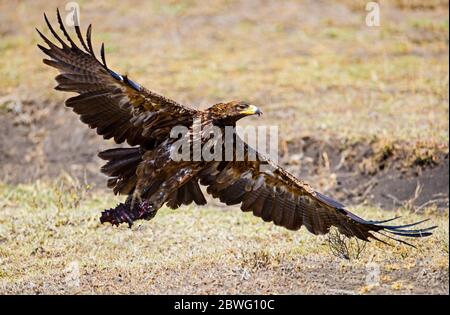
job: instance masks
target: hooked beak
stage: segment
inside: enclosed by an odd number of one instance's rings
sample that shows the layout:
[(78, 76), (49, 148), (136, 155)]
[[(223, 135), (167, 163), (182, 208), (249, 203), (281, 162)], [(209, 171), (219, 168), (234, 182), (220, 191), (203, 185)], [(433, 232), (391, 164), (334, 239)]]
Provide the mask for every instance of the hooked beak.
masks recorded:
[(262, 111), (257, 107), (253, 105), (250, 105), (248, 108), (240, 112), (241, 114), (246, 115), (253, 115), (257, 114), (258, 116), (262, 115)]

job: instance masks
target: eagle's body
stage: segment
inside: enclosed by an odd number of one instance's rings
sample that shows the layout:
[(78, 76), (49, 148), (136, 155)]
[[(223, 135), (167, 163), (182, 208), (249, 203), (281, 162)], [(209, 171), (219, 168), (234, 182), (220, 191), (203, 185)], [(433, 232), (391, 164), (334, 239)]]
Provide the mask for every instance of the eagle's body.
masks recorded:
[[(83, 49), (77, 46), (66, 31), (58, 11), (58, 22), (67, 41), (62, 40), (45, 17), (48, 27), (61, 46), (55, 45), (38, 31), (49, 47), (38, 46), (51, 59), (43, 59), (45, 63), (59, 70), (57, 90), (77, 92), (77, 96), (69, 98), (65, 103), (87, 124), (106, 139), (113, 138), (116, 143), (127, 142), (133, 148), (117, 148), (104, 151), (99, 154), (100, 158), (108, 161), (101, 170), (109, 176), (108, 185), (117, 194), (128, 195), (126, 201), (115, 208), (102, 212), (101, 221), (117, 225), (124, 222), (130, 225), (138, 219), (151, 219), (164, 204), (171, 208), (194, 203), (202, 205), (207, 203), (200, 186), (206, 186), (207, 193), (228, 205), (240, 204), (242, 211), (251, 211), (265, 221), (271, 221), (292, 230), (297, 230), (304, 225), (313, 234), (326, 234), (332, 225), (347, 236), (366, 240), (370, 238), (381, 240), (373, 234), (383, 231), (396, 235), (414, 237), (429, 236), (432, 228), (413, 230), (405, 229), (421, 222), (402, 226), (383, 225), (386, 221), (367, 221), (350, 212), (340, 203), (313, 190), (309, 185), (290, 174), (243, 142), (245, 160), (174, 160), (171, 154), (178, 139), (169, 135), (173, 127), (182, 126), (190, 130), (185, 136), (191, 146), (196, 138), (206, 145), (209, 129), (215, 127), (223, 131), (228, 126), (234, 127), (239, 119), (249, 115), (260, 114), (259, 109), (245, 102), (237, 101), (217, 104), (204, 111), (189, 108), (146, 89), (138, 84), (108, 68), (105, 61), (103, 44), (101, 51), (101, 63), (95, 56), (91, 42), (91, 26), (88, 27), (85, 43), (79, 27), (74, 28)], [(196, 133), (195, 121), (201, 121), (201, 134)], [(242, 140), (235, 134), (234, 141), (242, 144)], [(256, 159), (248, 159), (249, 153), (255, 153)], [(224, 145), (224, 139), (219, 139), (220, 145)]]

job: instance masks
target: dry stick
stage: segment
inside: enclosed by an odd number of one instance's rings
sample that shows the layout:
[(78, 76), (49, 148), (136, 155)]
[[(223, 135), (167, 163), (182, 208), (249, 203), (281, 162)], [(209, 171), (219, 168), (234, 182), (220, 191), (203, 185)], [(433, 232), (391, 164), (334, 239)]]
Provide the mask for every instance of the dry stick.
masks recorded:
[(416, 186), (415, 192), (413, 197), (406, 201), (404, 206), (409, 209), (414, 210), (414, 204), (419, 197), (422, 191), (423, 187), (420, 183), (418, 179)]
[(341, 154), (341, 157), (339, 162), (334, 169), (334, 171), (337, 171), (343, 166), (348, 155), (348, 153), (349, 152), (345, 151)]
[(395, 204), (402, 205), (403, 203), (394, 196), (390, 194), (384, 194), (383, 192), (382, 196), (389, 198), (392, 200), (393, 200), (394, 204), (395, 206)]
[(417, 212), (424, 208), (425, 207), (431, 204), (442, 202), (447, 202), (448, 205), (449, 201), (449, 198), (435, 198), (437, 199), (433, 199), (426, 202), (420, 206), (416, 208), (415, 212)]
[(433, 194), (432, 196), (437, 198), (438, 197), (446, 197), (448, 200), (448, 194), (444, 193), (435, 193), (437, 194)]
[[(423, 184), (422, 186), (418, 180), (414, 195), (411, 199), (403, 201), (399, 201), (395, 196), (388, 194), (382, 194), (382, 195), (391, 199), (394, 201), (394, 204), (397, 203), (402, 206), (406, 208), (414, 209), (414, 212), (417, 212), (421, 210), (429, 205), (441, 202), (446, 202), (447, 204), (449, 203), (449, 199), (448, 197), (432, 199), (427, 201), (421, 205), (417, 207), (414, 207), (414, 203), (419, 197), (422, 191), (423, 187)], [(446, 194), (442, 193), (438, 193), (433, 195), (433, 197), (442, 196), (446, 196)]]
[(373, 187), (377, 185), (377, 180), (374, 178), (373, 178), (367, 182), (363, 187), (366, 187), (365, 190), (361, 196), (361, 198), (362, 200), (366, 199), (367, 196), (373, 188)]

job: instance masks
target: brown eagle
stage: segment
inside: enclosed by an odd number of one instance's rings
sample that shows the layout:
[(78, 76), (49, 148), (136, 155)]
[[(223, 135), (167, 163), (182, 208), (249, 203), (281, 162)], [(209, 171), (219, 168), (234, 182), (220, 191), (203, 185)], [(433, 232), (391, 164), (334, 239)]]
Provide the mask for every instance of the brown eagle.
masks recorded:
[[(55, 44), (37, 30), (49, 48), (37, 45), (50, 59), (43, 59), (44, 63), (59, 70), (60, 74), (56, 76), (56, 90), (74, 92), (79, 94), (66, 100), (66, 105), (79, 115), (82, 121), (106, 139), (113, 138), (117, 144), (126, 142), (133, 147), (110, 149), (99, 153), (99, 157), (107, 161), (101, 170), (110, 177), (107, 184), (117, 194), (128, 195), (126, 201), (115, 208), (103, 211), (100, 220), (115, 225), (126, 222), (131, 226), (135, 220), (150, 220), (163, 205), (173, 209), (193, 203), (203, 206), (207, 202), (199, 185), (207, 186), (206, 192), (227, 205), (240, 205), (241, 211), (248, 211), (268, 222), (293, 230), (298, 230), (304, 225), (308, 231), (316, 235), (328, 233), (332, 225), (347, 237), (354, 237), (368, 242), (370, 238), (384, 242), (378, 238), (380, 234), (403, 243), (409, 244), (395, 237), (422, 237), (431, 235), (432, 227), (420, 229), (407, 229), (425, 221), (404, 225), (386, 225), (388, 221), (395, 220), (375, 221), (365, 220), (345, 209), (344, 205), (312, 189), (308, 184), (292, 175), (263, 155), (253, 149), (234, 134), (233, 141), (243, 144), (244, 160), (232, 159), (228, 161), (184, 160), (176, 161), (170, 157), (176, 139), (169, 135), (174, 126), (184, 126), (190, 131), (186, 136), (192, 145), (194, 121), (200, 118), (202, 126), (200, 137), (202, 144), (208, 138), (204, 131), (213, 126), (222, 130), (227, 126), (235, 127), (237, 121), (245, 116), (262, 114), (257, 107), (246, 102), (238, 101), (216, 104), (203, 111), (187, 107), (156, 93), (146, 89), (127, 77), (112, 70), (106, 64), (103, 43), (100, 50), (101, 62), (95, 55), (91, 41), (91, 24), (87, 29), (86, 39), (82, 36), (79, 26), (74, 26), (79, 42), (78, 46), (69, 35), (58, 11), (57, 19), (65, 40), (53, 29), (46, 15), (44, 17), (50, 31), (59, 44)], [(254, 154), (255, 159), (249, 159), (250, 154)]]

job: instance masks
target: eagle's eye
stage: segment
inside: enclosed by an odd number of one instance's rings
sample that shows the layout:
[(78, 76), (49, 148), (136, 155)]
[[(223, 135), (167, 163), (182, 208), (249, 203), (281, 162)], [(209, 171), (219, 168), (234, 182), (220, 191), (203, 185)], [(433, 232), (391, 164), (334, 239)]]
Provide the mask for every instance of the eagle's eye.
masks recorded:
[(245, 115), (255, 115), (253, 114), (261, 115), (262, 113), (259, 108), (254, 105), (248, 104), (241, 104), (237, 106), (239, 113)]
[(249, 104), (245, 104), (241, 103), (236, 106), (238, 111), (241, 111), (247, 109), (249, 106)]

